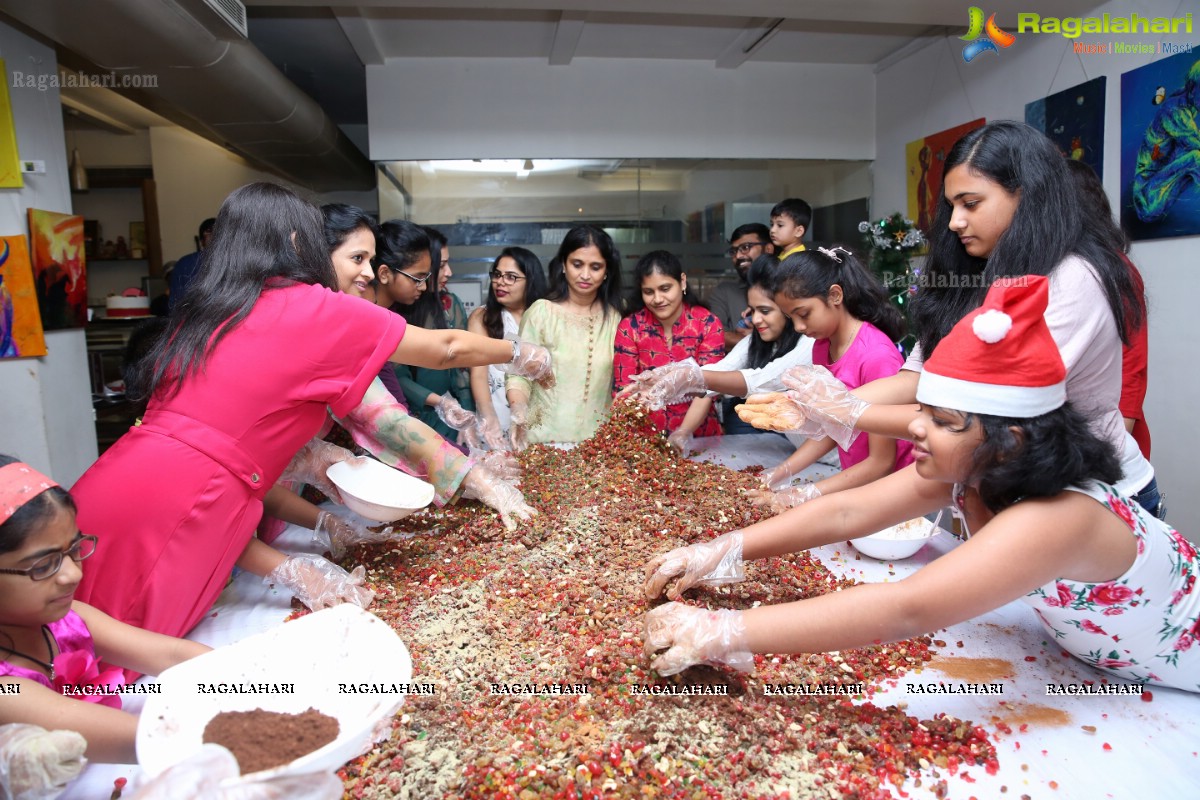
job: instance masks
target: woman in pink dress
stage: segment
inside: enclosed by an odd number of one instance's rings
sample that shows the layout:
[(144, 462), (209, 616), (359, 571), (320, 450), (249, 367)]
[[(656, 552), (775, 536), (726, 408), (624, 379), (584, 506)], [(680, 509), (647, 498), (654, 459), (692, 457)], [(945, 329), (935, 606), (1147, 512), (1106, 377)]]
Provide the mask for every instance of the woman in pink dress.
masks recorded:
[[(509, 362), (515, 373), (538, 378), (550, 367), (546, 351), (452, 330), (407, 329), (402, 317), (336, 291), (338, 280), (326, 249), (319, 210), (282, 187), (260, 182), (235, 190), (222, 205), (205, 265), (176, 308), (168, 328), (130, 382), (131, 389), (150, 399), (143, 424), (130, 430), (85, 473), (72, 490), (81, 508), (79, 526), (103, 542), (95, 557), (102, 563), (85, 575), (77, 597), (132, 625), (172, 635), (184, 634), (209, 610), (236, 562), (255, 574), (268, 575), (286, 561), (282, 554), (250, 538), (262, 513), (262, 500), (299, 448), (317, 432), (328, 408), (341, 415), (356, 407), (385, 361), (444, 366), (468, 366)], [(317, 568), (299, 569), (288, 589), (308, 589), (309, 595), (354, 595), (345, 572)]]

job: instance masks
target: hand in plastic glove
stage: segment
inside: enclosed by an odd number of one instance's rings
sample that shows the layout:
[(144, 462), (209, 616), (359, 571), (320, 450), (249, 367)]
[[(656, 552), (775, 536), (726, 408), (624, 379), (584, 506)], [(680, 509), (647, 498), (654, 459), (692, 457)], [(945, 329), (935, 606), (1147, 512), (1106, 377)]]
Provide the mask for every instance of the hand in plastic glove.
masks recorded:
[(744, 579), (743, 550), (743, 535), (741, 531), (731, 531), (711, 540), (676, 549), (656, 557), (646, 566), (644, 591), (648, 599), (654, 599), (661, 595), (664, 587), (673, 578), (680, 577), (667, 593), (668, 599), (677, 600), (685, 590), (697, 585), (712, 586), (739, 582)]
[(341, 780), (331, 772), (285, 776), (267, 780), (239, 780), (221, 788), (221, 782), (239, 777), (240, 771), (236, 759), (227, 749), (215, 744), (205, 744), (197, 754), (173, 766), (141, 787), (129, 800), (177, 800), (182, 797), (197, 800), (337, 800), (343, 796), (345, 788)]
[(685, 454), (690, 448), (692, 440), (692, 434), (689, 432), (678, 429), (668, 436), (667, 440), (668, 444), (676, 454), (681, 455)]
[(497, 477), (484, 466), (477, 464), (468, 473), (462, 485), (464, 498), (478, 500), (499, 512), (504, 525), (509, 530), (515, 530), (519, 521), (526, 522), (538, 512), (526, 503), (524, 496), (515, 486)]
[(793, 432), (811, 436), (821, 435), (820, 425), (807, 420), (802, 406), (788, 393), (776, 393), (757, 394), (747, 397), (745, 403), (735, 406), (735, 411), (744, 422), (760, 429), (781, 432)]
[(365, 568), (359, 565), (350, 573), (319, 555), (303, 554), (289, 557), (266, 576), (265, 580), (280, 584), (293, 592), (296, 597), (310, 609), (314, 611), (348, 602), (367, 609), (374, 597), (374, 592), (362, 586), (365, 576)]
[(327, 470), (334, 464), (344, 461), (352, 461), (356, 459), (353, 453), (337, 445), (314, 438), (298, 451), (280, 477), (280, 481), (295, 481), (311, 485), (339, 504), (343, 502), (340, 494), (327, 476)]
[(0, 796), (17, 800), (41, 800), (58, 797), (70, 782), (80, 774), (86, 764), (84, 754), (88, 743), (78, 732), (62, 730), (49, 731), (33, 724), (13, 723), (0, 728)]
[(789, 509), (822, 496), (820, 489), (814, 483), (807, 483), (796, 486), (788, 487), (775, 491), (768, 489), (751, 490), (746, 494), (754, 505), (768, 508), (773, 514), (778, 515)]
[(498, 367), (502, 372), (530, 379), (544, 388), (550, 388), (555, 385), (551, 354), (545, 347), (528, 342), (519, 342), (516, 352), (511, 361)]
[(784, 373), (781, 380), (791, 391), (789, 395), (798, 401), (809, 419), (819, 424), (824, 435), (831, 437), (843, 449), (848, 449), (859, 433), (854, 427), (870, 404), (856, 397), (826, 367), (809, 365), (793, 367)]
[(772, 468), (764, 471), (761, 475), (761, 480), (764, 487), (770, 489), (777, 488), (785, 484), (794, 476), (795, 472), (789, 462), (786, 460)]
[(519, 485), (521, 480), (521, 472), (519, 463), (514, 455), (506, 450), (494, 450), (481, 453), (473, 452), (472, 455), (475, 459), (477, 464), (484, 467), (499, 479), (514, 485)]
[(752, 672), (754, 665), (753, 657), (745, 641), (745, 629), (741, 611), (727, 610), (710, 611), (675, 602), (671, 602), (652, 610), (646, 614), (644, 622), (644, 650), (651, 659), (651, 667), (663, 676), (673, 675), (696, 664), (724, 665), (743, 672)]
[(528, 433), (528, 401), (517, 400), (510, 403), (511, 424), (510, 431), (511, 448), (517, 452), (523, 451), (527, 445)]
[(505, 435), (496, 417), (484, 414), (480, 416), (478, 429), (485, 445), (493, 451), (502, 451), (510, 449), (511, 443)]
[(351, 521), (327, 511), (320, 511), (314, 534), (314, 541), (327, 548), (335, 559), (340, 558), (348, 548), (355, 545), (377, 543), (398, 540), (399, 536), (393, 533), (393, 529), (389, 526), (379, 531), (372, 530), (360, 522)]
[(465, 409), (460, 404), (452, 395), (447, 392), (441, 395), (439, 402), (435, 405), (435, 411), (440, 419), (454, 430), (462, 431), (475, 426), (477, 422), (476, 414)]
[(662, 409), (669, 405), (704, 395), (707, 391), (702, 370), (693, 357), (637, 374), (618, 396), (631, 398), (652, 410)]

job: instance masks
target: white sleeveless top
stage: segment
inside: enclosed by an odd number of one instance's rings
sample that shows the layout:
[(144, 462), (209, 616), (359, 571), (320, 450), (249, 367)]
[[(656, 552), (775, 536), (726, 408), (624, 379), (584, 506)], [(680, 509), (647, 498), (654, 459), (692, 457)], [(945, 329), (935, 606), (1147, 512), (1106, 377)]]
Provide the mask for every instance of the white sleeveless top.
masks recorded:
[[(505, 374), (499, 370), (496, 365), (488, 365), (488, 384), (494, 409), (502, 431), (508, 433), (511, 423), (511, 416), (505, 389)], [(513, 341), (519, 340), (519, 325), (511, 313), (505, 309), (501, 309), (501, 315), (503, 330), (503, 339)]]

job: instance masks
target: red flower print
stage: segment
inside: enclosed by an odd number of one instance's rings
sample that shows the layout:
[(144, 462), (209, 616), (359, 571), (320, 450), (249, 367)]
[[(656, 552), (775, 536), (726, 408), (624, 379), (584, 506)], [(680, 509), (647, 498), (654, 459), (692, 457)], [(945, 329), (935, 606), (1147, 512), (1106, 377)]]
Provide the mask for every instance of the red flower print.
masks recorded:
[(1135, 529), (1136, 525), (1136, 520), (1134, 514), (1127, 503), (1121, 499), (1115, 496), (1108, 496), (1108, 504), (1111, 510), (1119, 516), (1131, 529)]
[(1097, 584), (1089, 593), (1088, 601), (1103, 605), (1115, 605), (1126, 601), (1134, 596), (1134, 592), (1126, 586), (1113, 583)]
[[(103, 689), (116, 689), (125, 685), (124, 672), (118, 668), (111, 668), (101, 672), (99, 659), (91, 652), (84, 650), (75, 650), (59, 654), (53, 661), (56, 675), (55, 682), (55, 691), (87, 702), (96, 703), (117, 709), (122, 707), (120, 694), (103, 694)], [(94, 687), (96, 693), (88, 693), (88, 689)]]
[(1090, 620), (1083, 620), (1080, 625), (1081, 629), (1087, 632), (1107, 635), (1105, 631)]
[(1131, 661), (1120, 660), (1108, 657), (1098, 659), (1097, 665), (1098, 667), (1111, 669), (1126, 667), (1133, 665)]
[(1178, 639), (1174, 648), (1175, 651), (1181, 652), (1189, 650), (1194, 642), (1194, 638), (1188, 633), (1184, 633)]
[(1169, 533), (1181, 557), (1185, 561), (1191, 561), (1196, 558), (1197, 552), (1194, 545), (1175, 530), (1171, 529)]
[(1045, 604), (1052, 607), (1064, 607), (1071, 603), (1074, 596), (1069, 587), (1061, 583), (1056, 584), (1057, 592), (1057, 598), (1051, 598), (1049, 597), (1045, 598)]
[(1102, 613), (1105, 616), (1115, 616), (1123, 614), (1124, 609), (1117, 607), (1110, 607), (1105, 609)]

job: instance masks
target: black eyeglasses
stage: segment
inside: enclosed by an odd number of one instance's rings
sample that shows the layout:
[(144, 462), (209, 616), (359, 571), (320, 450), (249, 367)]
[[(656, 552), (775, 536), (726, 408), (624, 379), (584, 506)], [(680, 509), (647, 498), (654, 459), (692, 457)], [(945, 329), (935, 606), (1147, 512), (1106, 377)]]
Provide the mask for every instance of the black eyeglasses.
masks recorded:
[(68, 556), (74, 561), (78, 563), (94, 554), (97, 546), (98, 538), (93, 535), (81, 535), (65, 550), (51, 553), (40, 559), (27, 569), (0, 569), (0, 574), (24, 575), (35, 581), (45, 580), (56, 574), (60, 569), (64, 558)]
[(505, 273), (495, 270), (488, 273), (493, 282), (510, 285), (525, 279), (525, 276), (519, 273)]
[(757, 247), (765, 247), (766, 242), (749, 242), (734, 246), (729, 248), (726, 252), (726, 256), (743, 255), (749, 254), (750, 251)]
[(427, 274), (422, 277), (417, 277), (398, 269), (393, 269), (395, 273), (402, 275), (411, 280), (418, 285), (424, 285), (430, 278), (432, 274)]

